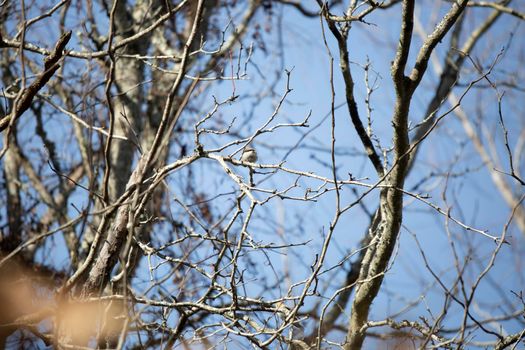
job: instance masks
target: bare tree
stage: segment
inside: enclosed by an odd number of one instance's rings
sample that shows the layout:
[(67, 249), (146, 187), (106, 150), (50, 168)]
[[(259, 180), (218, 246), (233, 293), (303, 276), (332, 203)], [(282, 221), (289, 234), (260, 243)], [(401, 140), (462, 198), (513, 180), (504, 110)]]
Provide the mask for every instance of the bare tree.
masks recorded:
[(350, 349), (373, 348), (518, 348), (525, 338), (523, 252), (525, 225), (523, 161), (525, 141), (522, 66), (525, 9), (519, 1), (372, 1), (218, 0), (4, 1), (0, 5), (0, 33), (2, 92), (0, 115), (2, 177), (0, 227), (0, 344), (5, 348), (173, 348)]

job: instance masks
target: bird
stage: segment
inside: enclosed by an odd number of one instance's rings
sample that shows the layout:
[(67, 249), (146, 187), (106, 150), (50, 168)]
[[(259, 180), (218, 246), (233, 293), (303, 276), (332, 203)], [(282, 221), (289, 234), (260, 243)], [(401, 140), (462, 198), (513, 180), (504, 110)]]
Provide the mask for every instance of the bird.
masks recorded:
[[(241, 156), (241, 162), (246, 162), (253, 163), (258, 160), (257, 159), (257, 153), (254, 148), (248, 146), (246, 147), (245, 147)], [(252, 167), (250, 165), (249, 168), (249, 174), (250, 186), (254, 186), (255, 184), (253, 178), (254, 171)]]
[(248, 162), (252, 163), (256, 161), (257, 161), (258, 157), (257, 158), (257, 153), (254, 148), (250, 147), (246, 147), (243, 152), (241, 156), (241, 161), (244, 162)]

